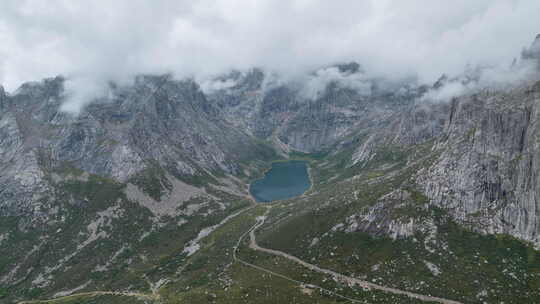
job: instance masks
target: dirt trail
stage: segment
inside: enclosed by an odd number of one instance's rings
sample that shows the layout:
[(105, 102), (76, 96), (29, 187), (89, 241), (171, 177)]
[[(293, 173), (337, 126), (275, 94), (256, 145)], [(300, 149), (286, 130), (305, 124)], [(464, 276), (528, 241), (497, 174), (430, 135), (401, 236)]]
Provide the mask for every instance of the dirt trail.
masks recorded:
[[(331, 270), (325, 269), (302, 260), (296, 257), (281, 251), (261, 247), (256, 243), (255, 231), (264, 224), (269, 208), (265, 215), (257, 218), (257, 223), (239, 239), (234, 251), (234, 258), (250, 266), (292, 281), (306, 285), (310, 285), (304, 282), (300, 282), (255, 265), (242, 261), (236, 257), (236, 250), (244, 236), (249, 232), (250, 242), (249, 246), (251, 249), (286, 258), (311, 270), (333, 276), (335, 278), (350, 285), (356, 285), (366, 289), (374, 289), (394, 294), (403, 295), (423, 301), (440, 303), (445, 304), (463, 304), (462, 302), (431, 296), (419, 294), (391, 287), (387, 287), (344, 275)], [(340, 295), (339, 296), (355, 302), (364, 302), (362, 301), (356, 300)], [(322, 289), (321, 287), (315, 286)]]
[(53, 303), (59, 301), (77, 297), (84, 296), (92, 296), (107, 295), (126, 296), (135, 297), (143, 299), (152, 300), (158, 300), (159, 297), (157, 295), (147, 294), (132, 292), (126, 292), (104, 291), (96, 291), (92, 292), (88, 292), (78, 293), (53, 299), (45, 300), (40, 300), (22, 301), (17, 304), (26, 304), (49, 303)]
[[(261, 247), (256, 243), (255, 231), (264, 224), (267, 216), (272, 206), (266, 206), (267, 210), (263, 216), (257, 217), (257, 221), (249, 230), (242, 234), (233, 248), (233, 259), (245, 265), (287, 280), (301, 285), (319, 289), (325, 292), (356, 303), (366, 303), (365, 301), (354, 299), (324, 288), (320, 286), (300, 281), (247, 262), (237, 257), (237, 251), (243, 239), (249, 234), (250, 239), (249, 246), (251, 249), (286, 258), (303, 266), (311, 270), (333, 276), (335, 278), (350, 285), (356, 285), (366, 289), (374, 289), (394, 294), (403, 295), (424, 301), (446, 304), (464, 304), (457, 301), (415, 293), (394, 288), (380, 285), (350, 277), (306, 262), (296, 257), (280, 251)], [(22, 301), (17, 304), (53, 303), (58, 301), (81, 296), (91, 296), (106, 295), (129, 296), (150, 300), (158, 300), (160, 296), (156, 293), (152, 294), (147, 294), (132, 292), (100, 291), (83, 292), (48, 300), (42, 300)], [(253, 209), (256, 205), (252, 205), (237, 212), (226, 218), (223, 222), (225, 223), (237, 216), (249, 210)]]

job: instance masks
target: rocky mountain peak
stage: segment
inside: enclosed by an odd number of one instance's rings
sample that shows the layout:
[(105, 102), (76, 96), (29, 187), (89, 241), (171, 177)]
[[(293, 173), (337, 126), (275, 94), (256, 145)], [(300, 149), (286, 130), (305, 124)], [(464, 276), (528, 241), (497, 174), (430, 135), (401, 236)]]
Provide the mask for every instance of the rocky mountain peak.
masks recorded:
[(358, 73), (358, 72), (363, 73), (364, 71), (362, 67), (359, 63), (355, 62), (351, 62), (347, 63), (341, 63), (336, 65), (340, 72), (343, 73), (347, 73), (351, 74)]
[(533, 59), (534, 60), (539, 60), (540, 58), (540, 34), (538, 34), (535, 39), (528, 48), (525, 48), (522, 52), (522, 59), (529, 60)]

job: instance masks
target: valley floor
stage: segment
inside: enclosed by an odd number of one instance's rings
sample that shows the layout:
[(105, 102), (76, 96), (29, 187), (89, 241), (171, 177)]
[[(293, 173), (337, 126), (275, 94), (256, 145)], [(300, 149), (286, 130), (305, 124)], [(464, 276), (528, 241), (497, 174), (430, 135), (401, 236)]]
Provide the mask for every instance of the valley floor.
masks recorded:
[[(237, 217), (242, 216), (254, 224), (242, 233), (231, 249), (234, 263), (230, 268), (235, 268), (235, 272), (256, 272), (249, 275), (262, 275), (265, 279), (282, 280), (282, 284), (277, 284), (275, 292), (279, 293), (283, 287), (287, 285), (288, 293), (294, 292), (298, 294), (290, 298), (299, 303), (316, 300), (312, 303), (333, 303), (337, 302), (366, 303), (373, 303), (365, 300), (365, 296), (373, 291), (377, 294), (372, 296), (377, 304), (382, 298), (398, 302), (379, 302), (383, 303), (429, 303), (460, 304), (461, 302), (416, 293), (376, 284), (348, 276), (307, 262), (284, 252), (261, 247), (257, 244), (256, 237), (257, 229), (263, 225), (272, 207), (271, 203), (263, 205), (253, 205), (229, 216), (213, 230), (226, 230), (229, 221), (238, 221)], [(200, 303), (196, 299), (199, 295), (197, 291), (193, 291), (193, 294), (188, 293), (180, 298), (173, 297), (165, 291), (171, 286), (164, 286), (163, 290), (156, 290), (154, 294), (114, 291), (98, 291), (77, 293), (49, 300), (23, 301), (18, 304), (47, 303), (71, 304), (71, 303), (184, 303)], [(306, 271), (320, 274), (319, 279), (311, 280), (304, 275), (300, 278), (296, 275), (291, 275), (287, 273), (280, 273), (278, 268), (255, 262), (249, 256), (245, 258), (247, 250), (273, 255), (279, 259), (282, 258), (306, 268), (302, 273)], [(219, 297), (213, 293), (208, 301), (214, 303), (241, 303), (233, 301), (234, 297)], [(263, 303), (255, 298), (250, 298), (247, 292), (242, 299), (242, 303)], [(355, 298), (354, 294), (362, 293), (362, 298)], [(268, 297), (268, 290), (266, 297), (272, 302), (273, 297)], [(239, 265), (248, 269), (238, 269)], [(187, 300), (193, 295), (195, 299)], [(245, 237), (249, 235), (249, 242)], [(273, 262), (274, 266), (279, 263)], [(267, 285), (270, 289), (274, 287)]]

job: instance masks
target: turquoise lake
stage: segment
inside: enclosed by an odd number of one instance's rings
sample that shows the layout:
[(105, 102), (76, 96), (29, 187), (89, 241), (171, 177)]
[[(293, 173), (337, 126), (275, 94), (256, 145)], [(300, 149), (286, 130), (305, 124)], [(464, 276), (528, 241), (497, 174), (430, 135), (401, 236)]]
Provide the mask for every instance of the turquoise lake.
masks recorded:
[(289, 161), (287, 162), (277, 162), (273, 163), (271, 169), (267, 171), (264, 177), (251, 183), (250, 188), (251, 195), (259, 202), (270, 202), (272, 201), (286, 199), (301, 195), (310, 188), (311, 184), (308, 172), (307, 162), (303, 161)]

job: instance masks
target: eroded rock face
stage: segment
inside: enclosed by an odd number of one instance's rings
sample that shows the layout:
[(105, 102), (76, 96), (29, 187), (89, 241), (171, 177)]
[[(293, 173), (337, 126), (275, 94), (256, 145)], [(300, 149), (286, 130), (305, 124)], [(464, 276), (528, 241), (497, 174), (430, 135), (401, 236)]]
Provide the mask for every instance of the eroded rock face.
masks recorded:
[(163, 167), (177, 179), (187, 179), (214, 171), (229, 174), (239, 173), (241, 160), (248, 159), (250, 153), (263, 149), (242, 130), (235, 128), (224, 120), (214, 104), (208, 102), (196, 83), (190, 80), (178, 81), (166, 76), (139, 76), (134, 84), (126, 87), (111, 87), (109, 96), (97, 100), (75, 116), (60, 111), (60, 106), (66, 99), (63, 88), (65, 80), (59, 77), (38, 82), (25, 84), (10, 96), (0, 90), (0, 167), (2, 171), (0, 182), (2, 188), (0, 205), (3, 214), (15, 214), (20, 209), (32, 210), (44, 191), (53, 196), (53, 191), (47, 191), (47, 176), (58, 170), (74, 169), (124, 182), (136, 175), (151, 164)]
[[(398, 189), (380, 198), (374, 206), (365, 209), (364, 212), (352, 215), (347, 218), (342, 229), (347, 232), (364, 231), (374, 235), (382, 235), (389, 236), (394, 239), (400, 238), (411, 237), (417, 232), (425, 232), (425, 226), (430, 222), (420, 216), (424, 212), (427, 206), (417, 206), (418, 203), (411, 200), (411, 194), (405, 190)], [(403, 210), (410, 210), (411, 215), (407, 216), (407, 213)]]
[[(539, 204), (540, 186), (538, 177), (540, 149), (538, 140), (540, 133), (540, 82), (508, 90), (486, 90), (454, 99), (448, 103), (425, 105), (406, 112), (389, 127), (373, 132), (357, 149), (352, 158), (353, 163), (369, 162), (381, 146), (406, 147), (427, 142), (433, 142), (432, 150), (439, 155), (433, 165), (429, 165), (415, 174), (416, 182), (427, 196), (432, 204), (447, 210), (455, 220), (475, 230), (490, 234), (503, 233), (540, 245)], [(409, 156), (409, 161), (416, 161), (420, 156)]]
[(43, 173), (39, 165), (36, 152), (25, 147), (24, 137), (17, 123), (16, 117), (10, 113), (5, 113), (0, 115), (0, 159), (2, 160), (0, 164), (0, 183), (2, 186), (2, 191), (0, 191), (0, 212), (5, 213), (20, 214), (28, 210), (34, 210), (39, 208), (38, 202), (47, 190), (47, 186), (43, 179)]
[[(454, 220), (474, 230), (491, 234), (508, 234), (540, 246), (540, 187), (538, 175), (540, 171), (539, 159), (540, 155), (540, 81), (509, 89), (485, 90), (452, 99), (450, 102), (417, 104), (400, 113), (392, 113), (387, 125), (369, 130), (366, 137), (357, 145), (351, 159), (351, 165), (362, 166), (368, 165), (383, 148), (390, 147), (399, 151), (404, 151), (429, 143), (431, 154), (436, 155), (435, 162), (427, 163), (414, 174), (415, 183), (428, 198), (430, 204), (447, 210)], [(374, 226), (392, 236), (404, 234), (397, 231), (418, 230), (413, 227), (398, 229), (387, 220), (389, 210), (386, 204), (381, 203), (350, 219), (354, 230), (372, 231)], [(406, 155), (408, 164), (422, 161), (423, 155)], [(415, 226), (421, 226), (421, 220)]]
[(320, 152), (338, 143), (345, 137), (363, 128), (376, 125), (384, 114), (398, 112), (422, 93), (420, 89), (411, 79), (392, 83), (381, 79), (369, 78), (357, 63), (350, 63), (330, 67), (333, 77), (324, 76), (326, 69), (322, 69), (304, 79), (302, 83), (293, 81), (275, 81), (271, 75), (266, 75), (257, 69), (244, 73), (234, 73), (224, 78), (233, 82), (233, 86), (208, 93), (208, 99), (219, 105), (226, 119), (232, 124), (259, 138), (269, 140), (278, 148), (286, 151), (293, 150), (305, 152)]
[(506, 233), (540, 245), (539, 204), (540, 186), (538, 178), (540, 153), (538, 139), (540, 132), (540, 115), (539, 108), (540, 96), (539, 83), (531, 86), (514, 89), (507, 92), (485, 92), (457, 99), (452, 104), (442, 137), (436, 145), (442, 152), (435, 165), (423, 172), (419, 172), (417, 179), (432, 202), (451, 211), (456, 219), (476, 229), (489, 233)]

